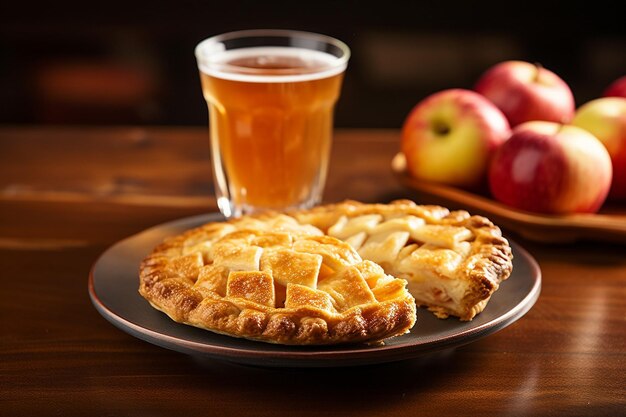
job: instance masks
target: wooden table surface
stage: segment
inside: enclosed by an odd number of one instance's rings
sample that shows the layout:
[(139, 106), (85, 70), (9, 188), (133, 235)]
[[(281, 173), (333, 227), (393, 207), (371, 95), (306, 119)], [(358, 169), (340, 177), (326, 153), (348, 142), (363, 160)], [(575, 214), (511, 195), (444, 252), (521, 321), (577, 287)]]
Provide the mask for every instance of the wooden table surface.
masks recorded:
[[(375, 366), (329, 369), (265, 369), (196, 358), (148, 344), (115, 328), (96, 312), (87, 294), (89, 268), (104, 249), (120, 239), (164, 221), (214, 210), (206, 128), (82, 128), (2, 127), (0, 135), (0, 415), (82, 415), (109, 416), (143, 415), (372, 416), (480, 415), (485, 416), (626, 416), (626, 246), (588, 243), (553, 245), (533, 243), (506, 232), (537, 258), (543, 273), (542, 295), (529, 313), (511, 326), (471, 344), (434, 356)], [(344, 130), (336, 133), (325, 200), (331, 202), (349, 198), (370, 202), (409, 198), (423, 203), (422, 197), (396, 183), (388, 166), (398, 147), (399, 132), (391, 130)]]

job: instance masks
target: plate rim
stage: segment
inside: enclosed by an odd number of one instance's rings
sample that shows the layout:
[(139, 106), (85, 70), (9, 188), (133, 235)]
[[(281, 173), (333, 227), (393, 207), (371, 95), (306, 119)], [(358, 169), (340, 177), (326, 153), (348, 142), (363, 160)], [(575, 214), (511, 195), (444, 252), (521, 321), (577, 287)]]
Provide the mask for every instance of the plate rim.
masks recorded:
[[(199, 225), (225, 218), (219, 213), (207, 213), (173, 220), (150, 227), (113, 243), (99, 255), (90, 268), (88, 282), (88, 291), (92, 304), (103, 317), (117, 328), (136, 338), (167, 349), (193, 355), (200, 355), (245, 364), (259, 365), (259, 360), (264, 360), (262, 366), (299, 367), (321, 367), (350, 366), (391, 362), (418, 357), (424, 354), (443, 350), (450, 347), (460, 347), (501, 330), (521, 318), (533, 307), (540, 295), (542, 283), (542, 273), (539, 265), (531, 254), (517, 243), (509, 240), (512, 250), (525, 260), (530, 270), (533, 282), (531, 288), (519, 302), (506, 312), (476, 327), (471, 328), (424, 343), (410, 343), (398, 345), (386, 345), (364, 348), (368, 345), (358, 345), (353, 349), (332, 350), (332, 346), (323, 346), (324, 350), (296, 350), (301, 346), (277, 345), (291, 350), (277, 351), (249, 348), (231, 347), (194, 341), (147, 328), (117, 313), (100, 298), (95, 289), (95, 271), (102, 260), (114, 250), (140, 236), (168, 227), (180, 227), (184, 224), (191, 223)], [(165, 320), (172, 320), (164, 316)], [(188, 325), (177, 323), (182, 326)]]

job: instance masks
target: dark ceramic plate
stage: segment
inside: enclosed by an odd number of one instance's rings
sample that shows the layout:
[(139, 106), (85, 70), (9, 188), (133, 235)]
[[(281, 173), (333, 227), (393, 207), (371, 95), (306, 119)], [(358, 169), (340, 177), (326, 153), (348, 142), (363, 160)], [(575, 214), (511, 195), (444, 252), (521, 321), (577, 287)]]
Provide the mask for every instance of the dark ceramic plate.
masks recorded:
[(535, 260), (523, 249), (513, 242), (514, 266), (512, 276), (501, 284), (500, 288), (493, 296), (485, 310), (470, 322), (461, 322), (454, 318), (439, 320), (425, 309), (418, 309), (418, 321), (409, 334), (387, 340), (383, 346), (369, 346), (361, 344), (320, 347), (298, 347), (268, 344), (215, 334), (208, 331), (176, 323), (164, 314), (154, 309), (138, 294), (138, 270), (140, 262), (152, 249), (166, 237), (210, 221), (217, 221), (223, 218), (217, 214), (208, 214), (178, 220), (154, 227), (117, 243), (102, 254), (91, 270), (89, 281), (89, 294), (96, 309), (115, 326), (136, 337), (159, 346), (185, 353), (252, 365), (294, 367), (348, 366), (381, 363), (413, 358), (428, 353), (464, 345), (500, 330), (523, 316), (533, 305), (539, 296), (541, 284), (541, 272)]

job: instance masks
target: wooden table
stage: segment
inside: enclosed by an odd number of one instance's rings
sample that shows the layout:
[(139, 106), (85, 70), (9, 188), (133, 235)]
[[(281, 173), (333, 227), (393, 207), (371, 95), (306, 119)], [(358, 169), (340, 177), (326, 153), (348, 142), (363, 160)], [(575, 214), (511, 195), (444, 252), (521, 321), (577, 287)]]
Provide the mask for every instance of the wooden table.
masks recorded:
[[(87, 293), (87, 277), (91, 265), (106, 247), (126, 236), (164, 221), (214, 210), (206, 128), (18, 128), (0, 128), (0, 415), (14, 416), (45, 415), (205, 415), (308, 416), (449, 415), (626, 416), (626, 247), (585, 243), (551, 246), (531, 243), (508, 233), (536, 257), (543, 271), (543, 292), (533, 309), (519, 321), (497, 333), (472, 344), (433, 357), (366, 367), (335, 369), (266, 369), (198, 359), (145, 343), (115, 328), (101, 317), (92, 306)], [(398, 147), (398, 131), (348, 130), (337, 132), (325, 199), (329, 202), (349, 198), (370, 202), (421, 197), (398, 185), (388, 166)]]

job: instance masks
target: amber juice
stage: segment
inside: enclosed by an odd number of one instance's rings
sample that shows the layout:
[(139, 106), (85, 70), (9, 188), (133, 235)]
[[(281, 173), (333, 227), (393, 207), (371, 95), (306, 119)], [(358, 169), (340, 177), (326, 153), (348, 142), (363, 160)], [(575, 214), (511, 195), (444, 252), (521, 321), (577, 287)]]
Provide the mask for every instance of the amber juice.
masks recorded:
[(332, 139), (333, 109), (338, 97), (345, 67), (333, 67), (331, 62), (337, 58), (323, 52), (291, 47), (256, 47), (227, 51), (217, 54), (211, 66), (200, 67), (203, 92), (209, 107), (211, 146), (218, 201), (221, 210), (227, 215), (237, 215), (262, 209), (282, 209), (292, 207), (307, 207), (319, 202), (324, 185)]

